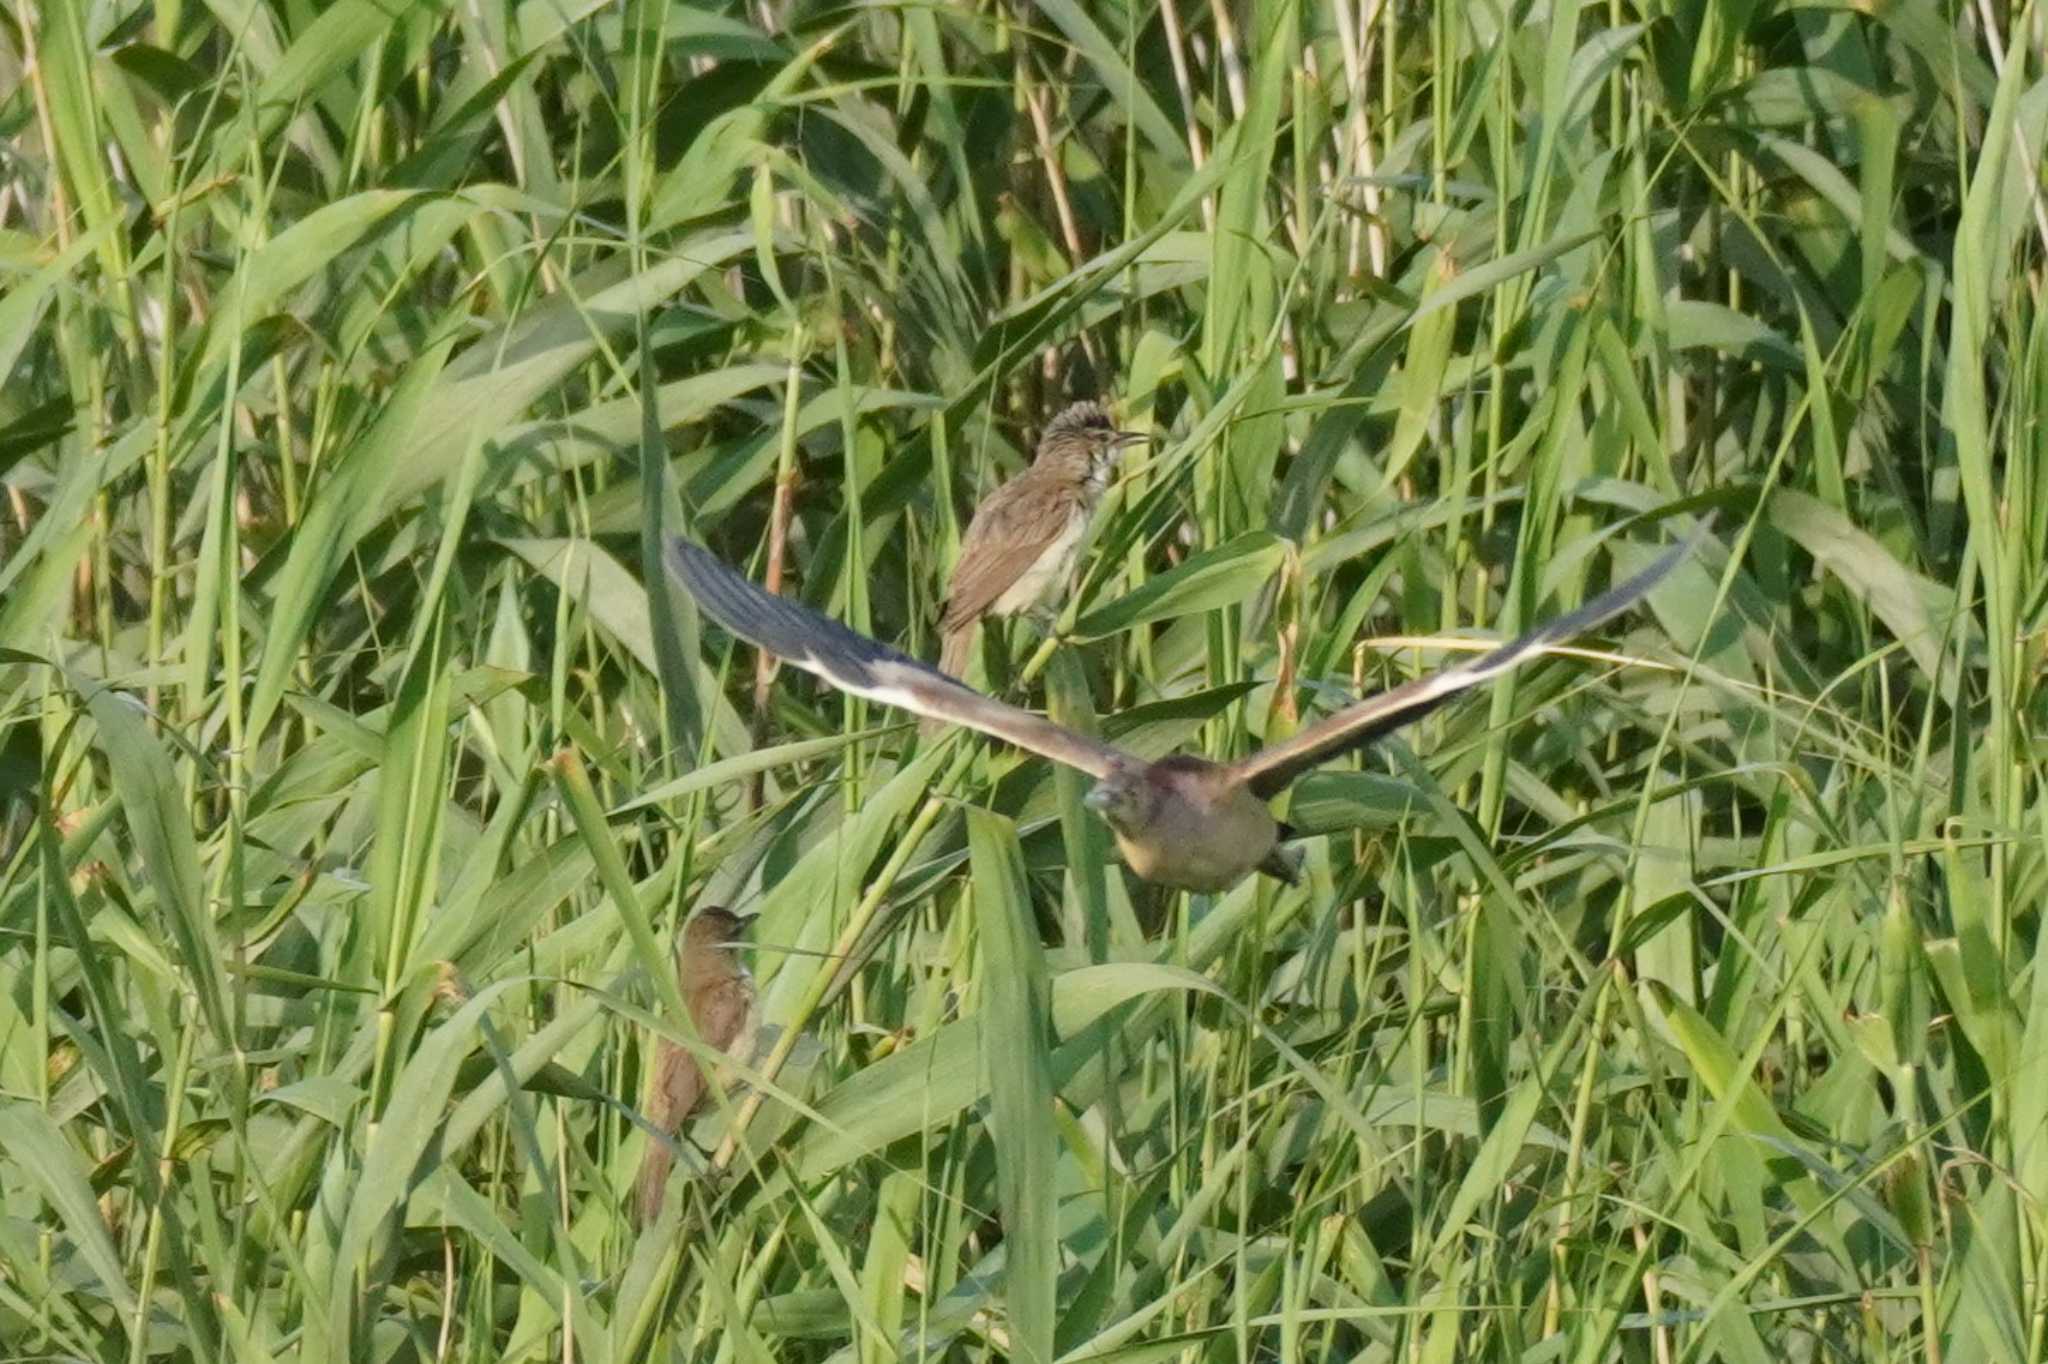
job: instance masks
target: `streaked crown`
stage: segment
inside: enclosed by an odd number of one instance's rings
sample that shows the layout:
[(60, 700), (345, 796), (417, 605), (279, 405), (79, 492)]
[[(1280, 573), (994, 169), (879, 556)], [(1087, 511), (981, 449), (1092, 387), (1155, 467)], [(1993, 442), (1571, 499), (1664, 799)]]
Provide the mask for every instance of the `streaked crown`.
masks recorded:
[(1068, 438), (1080, 438), (1097, 442), (1106, 441), (1117, 434), (1115, 425), (1107, 409), (1098, 402), (1083, 400), (1071, 404), (1055, 416), (1043, 430), (1041, 444)]
[(1117, 429), (1106, 406), (1085, 399), (1071, 404), (1046, 424), (1037, 449), (1035, 464), (1057, 470), (1074, 479), (1086, 478), (1098, 494), (1107, 481), (1108, 471), (1114, 461), (1114, 450), (1134, 437)]

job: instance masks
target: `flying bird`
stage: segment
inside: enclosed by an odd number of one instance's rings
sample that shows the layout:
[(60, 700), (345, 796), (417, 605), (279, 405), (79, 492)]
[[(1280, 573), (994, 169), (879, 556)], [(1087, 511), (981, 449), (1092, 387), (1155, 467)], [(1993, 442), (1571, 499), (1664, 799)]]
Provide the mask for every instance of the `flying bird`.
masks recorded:
[(1188, 890), (1220, 893), (1256, 869), (1291, 883), (1299, 877), (1299, 851), (1281, 846), (1287, 833), (1267, 804), (1306, 770), (1417, 720), (1446, 701), (1511, 669), (1544, 649), (1590, 629), (1638, 601), (1691, 551), (1705, 532), (1701, 531), (1637, 574), (1578, 608), (1478, 657), (1364, 699), (1236, 762), (1218, 763), (1190, 754), (1150, 761), (978, 692), (952, 677), (783, 597), (766, 592), (706, 551), (675, 536), (665, 540), (665, 567), (709, 616), (733, 634), (849, 692), (934, 720), (969, 727), (1097, 778), (1084, 802), (1105, 820), (1128, 867), (1145, 879)]
[(965, 673), (978, 623), (985, 616), (1028, 612), (1065, 594), (1088, 523), (1107, 486), (1120, 448), (1147, 439), (1143, 433), (1117, 430), (1106, 408), (1090, 400), (1070, 404), (1045, 426), (1031, 466), (987, 495), (973, 514), (953, 570), (942, 625), (941, 669), (958, 677)]
[[(721, 1053), (738, 1054), (748, 1051), (757, 1020), (755, 983), (734, 949), (749, 922), (720, 907), (705, 907), (694, 914), (677, 937), (677, 962), (680, 992), (700, 1043)], [(658, 1044), (646, 1117), (666, 1138), (678, 1138), (686, 1120), (701, 1104), (708, 1088), (702, 1065), (689, 1049), (664, 1037)], [(652, 1222), (660, 1210), (674, 1158), (671, 1142), (650, 1137), (636, 1181), (635, 1207), (642, 1225)]]

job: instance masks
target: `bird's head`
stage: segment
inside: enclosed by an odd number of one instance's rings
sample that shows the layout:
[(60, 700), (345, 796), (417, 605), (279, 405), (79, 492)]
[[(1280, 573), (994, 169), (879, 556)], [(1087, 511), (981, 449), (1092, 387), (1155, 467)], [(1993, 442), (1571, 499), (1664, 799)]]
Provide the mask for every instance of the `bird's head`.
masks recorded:
[(1106, 407), (1091, 401), (1073, 402), (1049, 422), (1039, 442), (1036, 462), (1050, 465), (1076, 479), (1085, 479), (1100, 488), (1106, 487), (1117, 460), (1118, 452), (1125, 446), (1146, 441), (1144, 433), (1117, 429)]
[(1111, 772), (1100, 780), (1084, 797), (1084, 803), (1116, 831), (1129, 832), (1143, 828), (1149, 821), (1156, 795), (1140, 769), (1125, 767)]
[(708, 950), (741, 940), (751, 922), (751, 916), (744, 917), (737, 915), (722, 907), (710, 906), (698, 910), (687, 923), (682, 932), (681, 949), (688, 954), (692, 949)]

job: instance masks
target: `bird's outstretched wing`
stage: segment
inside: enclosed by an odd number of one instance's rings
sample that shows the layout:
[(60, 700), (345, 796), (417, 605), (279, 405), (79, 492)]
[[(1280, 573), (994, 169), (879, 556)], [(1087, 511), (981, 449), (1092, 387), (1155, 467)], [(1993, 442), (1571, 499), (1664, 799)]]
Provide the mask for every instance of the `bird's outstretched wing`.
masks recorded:
[(1414, 721), (1456, 695), (1496, 677), (1547, 648), (1589, 630), (1638, 601), (1696, 547), (1706, 533), (1704, 529), (1667, 552), (1641, 572), (1576, 609), (1470, 661), (1412, 681), (1369, 698), (1305, 728), (1294, 737), (1261, 750), (1236, 763), (1233, 770), (1251, 792), (1264, 799), (1278, 794), (1305, 770)]
[(712, 619), (734, 634), (802, 669), (815, 673), (839, 689), (926, 717), (971, 728), (1099, 778), (1131, 759), (1118, 750), (1033, 714), (976, 692), (951, 677), (782, 596), (765, 591), (703, 549), (676, 537), (665, 539), (663, 560), (668, 571)]

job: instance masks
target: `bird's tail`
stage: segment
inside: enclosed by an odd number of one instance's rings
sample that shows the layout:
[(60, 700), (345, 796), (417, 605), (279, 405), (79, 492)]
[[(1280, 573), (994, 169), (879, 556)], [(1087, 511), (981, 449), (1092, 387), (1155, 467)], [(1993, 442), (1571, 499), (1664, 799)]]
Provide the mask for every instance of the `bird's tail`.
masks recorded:
[(941, 669), (956, 678), (963, 679), (973, 654), (973, 646), (976, 640), (977, 622), (971, 620), (961, 626), (946, 630), (943, 639), (940, 665)]
[[(953, 677), (963, 679), (972, 657), (977, 633), (977, 623), (971, 620), (962, 626), (943, 633), (940, 668)], [(928, 740), (948, 729), (947, 723), (941, 720), (925, 719), (919, 725), (919, 736)]]
[(674, 1153), (667, 1142), (651, 1136), (636, 1178), (634, 1204), (641, 1226), (651, 1225), (659, 1214), (674, 1161)]
[[(1284, 843), (1276, 843), (1259, 865), (1258, 870), (1291, 886), (1300, 884), (1305, 864), (1305, 849)], [(1292, 832), (1283, 827), (1283, 837), (1291, 836)]]

